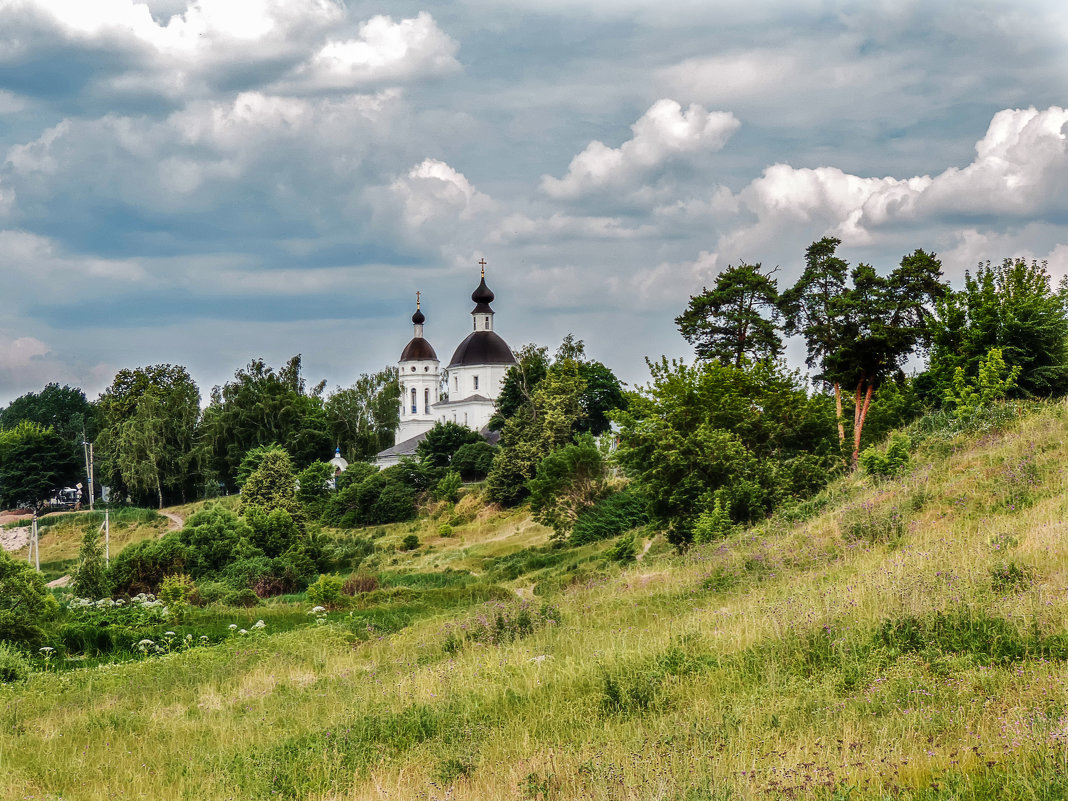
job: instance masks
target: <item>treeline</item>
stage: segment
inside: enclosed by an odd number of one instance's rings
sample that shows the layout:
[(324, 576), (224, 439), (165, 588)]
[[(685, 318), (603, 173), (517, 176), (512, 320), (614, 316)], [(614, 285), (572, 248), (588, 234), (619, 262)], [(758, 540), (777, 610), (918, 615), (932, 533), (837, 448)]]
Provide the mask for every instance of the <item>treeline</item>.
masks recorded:
[[(775, 271), (754, 263), (728, 267), (713, 286), (694, 296), (676, 322), (683, 337), (696, 348), (696, 364), (651, 360), (649, 385), (627, 394), (608, 416), (617, 424), (614, 436), (597, 443), (570, 424), (577, 409), (558, 379), (527, 395), (526, 413), (509, 418), (487, 482), (490, 499), (513, 504), (529, 493), (535, 516), (574, 544), (611, 536), (645, 521), (664, 531), (677, 546), (724, 537), (734, 526), (759, 520), (783, 505), (810, 497), (838, 473), (857, 468), (864, 447), (927, 412), (940, 409), (961, 419), (1002, 398), (1048, 398), (1068, 393), (1068, 290), (1053, 286), (1045, 264), (1018, 259), (980, 265), (956, 292), (945, 282), (936, 256), (917, 249), (884, 275), (867, 263), (851, 266), (837, 255), (839, 240), (826, 237), (806, 249), (804, 270), (795, 285), (780, 290)], [(781, 358), (789, 335), (805, 342), (809, 377), (788, 369)]]
[(258, 359), (236, 372), (233, 381), (212, 389), (208, 406), (201, 410), (201, 392), (184, 367), (166, 364), (121, 370), (97, 401), (89, 401), (80, 389), (52, 384), (17, 399), (0, 412), (0, 507), (41, 504), (55, 488), (87, 482), (84, 443), (94, 443), (95, 484), (109, 486), (114, 499), (144, 505), (162, 506), (235, 491), (239, 486), (239, 467), (252, 449), (276, 443), (286, 450), (298, 470), (332, 455), (336, 447), (351, 461), (366, 460), (391, 443), (398, 422), (400, 390), (396, 367), (361, 376), (353, 385), (327, 394), (324, 381), (310, 388), (301, 373), (301, 356), (295, 356), (277, 371)]

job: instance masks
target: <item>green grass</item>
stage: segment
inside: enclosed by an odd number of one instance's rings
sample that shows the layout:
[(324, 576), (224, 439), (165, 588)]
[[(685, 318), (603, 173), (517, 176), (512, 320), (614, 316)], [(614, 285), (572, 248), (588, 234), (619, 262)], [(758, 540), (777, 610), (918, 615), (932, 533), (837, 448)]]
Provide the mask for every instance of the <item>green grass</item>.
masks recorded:
[[(0, 687), (0, 798), (122, 799), (150, 795), (156, 799), (373, 799), (388, 798), (566, 799), (868, 799), (1053, 801), (1068, 795), (1068, 595), (1067, 406), (1035, 406), (1019, 419), (995, 416), (964, 431), (931, 419), (915, 425), (911, 473), (875, 484), (856, 474), (837, 481), (818, 497), (727, 540), (677, 555), (657, 541), (640, 562), (624, 568), (608, 564), (603, 552), (611, 543), (557, 550), (523, 512), (478, 512), (446, 540), (433, 535), (451, 509), (383, 532), (362, 568), (380, 573), (382, 586), (319, 624), (309, 622), (299, 597), (247, 610), (207, 610), (194, 624), (203, 628), (266, 619), (268, 632), (152, 659), (35, 675), (27, 683)], [(519, 590), (558, 609), (559, 624), (514, 626), (517, 637), (465, 636), (474, 627), (510, 632)], [(425, 545), (409, 555), (387, 549), (414, 532)], [(510, 610), (497, 625), (495, 603)]]

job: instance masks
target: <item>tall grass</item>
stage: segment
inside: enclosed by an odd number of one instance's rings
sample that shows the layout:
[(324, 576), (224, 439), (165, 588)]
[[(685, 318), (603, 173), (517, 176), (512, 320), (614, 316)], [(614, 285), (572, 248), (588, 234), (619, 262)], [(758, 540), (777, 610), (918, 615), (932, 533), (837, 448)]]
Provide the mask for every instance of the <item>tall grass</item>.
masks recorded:
[[(959, 431), (931, 426), (912, 456), (912, 473), (876, 486), (854, 474), (829, 487), (822, 503), (681, 556), (667, 552), (622, 570), (597, 562), (598, 580), (546, 585), (559, 624), (515, 627), (523, 636), (465, 638), (462, 647), (445, 647), (448, 634), (469, 619), (471, 599), (427, 608), (390, 634), (335, 612), (327, 623), (140, 662), (32, 677), (27, 683), (0, 687), (0, 798), (111, 799), (149, 793), (153, 798), (426, 799), (922, 799), (926, 801), (1063, 798), (1068, 792), (1068, 676), (1065, 635), (1068, 618), (1068, 487), (1063, 469), (1068, 421), (1065, 405), (1053, 404), (1016, 419)], [(568, 569), (512, 515), (506, 522), (524, 553), (509, 560), (488, 528), (479, 541), (439, 543), (408, 575), (430, 572), (432, 564), (490, 564), (496, 578), (522, 591), (536, 574)], [(407, 615), (416, 596), (469, 592), (475, 585), (415, 588), (441, 579), (411, 578), (411, 586), (384, 587), (365, 613)], [(1023, 486), (1006, 469), (1025, 460), (1034, 465), (1027, 504), (1004, 503)], [(849, 514), (860, 508), (877, 533), (868, 537)], [(892, 509), (907, 517), (883, 529)]]

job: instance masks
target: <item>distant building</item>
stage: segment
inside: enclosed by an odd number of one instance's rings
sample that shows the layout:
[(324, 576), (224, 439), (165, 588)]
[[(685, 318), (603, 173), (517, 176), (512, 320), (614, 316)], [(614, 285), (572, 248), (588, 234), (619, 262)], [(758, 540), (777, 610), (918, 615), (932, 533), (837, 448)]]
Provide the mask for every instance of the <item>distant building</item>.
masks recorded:
[(397, 464), (403, 457), (414, 456), (419, 443), (437, 422), (453, 422), (483, 433), (494, 412), (496, 400), (507, 371), (516, 361), (510, 348), (494, 329), (494, 312), (490, 305), (496, 296), (486, 285), (484, 263), (480, 283), (472, 295), (472, 331), (457, 347), (447, 367), (442, 371), (435, 351), (424, 335), (425, 316), (417, 292), (417, 308), (411, 319), (414, 327), (413, 337), (402, 351), (398, 364), (402, 392), (399, 427), (396, 432), (394, 446), (379, 453), (375, 461), (381, 468)]

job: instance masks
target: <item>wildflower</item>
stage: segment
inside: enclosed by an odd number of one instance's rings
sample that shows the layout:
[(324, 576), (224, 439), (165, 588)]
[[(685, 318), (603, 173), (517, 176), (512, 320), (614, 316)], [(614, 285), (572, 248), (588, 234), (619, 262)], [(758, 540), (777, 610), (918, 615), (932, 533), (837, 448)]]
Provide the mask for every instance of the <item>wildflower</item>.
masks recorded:
[(265, 622), (261, 619), (256, 622), (253, 626), (254, 629), (262, 629), (266, 626)]
[(236, 630), (238, 628), (237, 624), (230, 624), (228, 628), (232, 631)]
[(247, 629), (241, 628), (238, 633), (241, 635), (247, 635), (248, 633)]
[(47, 657), (55, 650), (53, 647), (48, 646), (44, 646), (39, 649), (40, 653), (41, 653)]
[(325, 607), (321, 606), (315, 606), (310, 610), (309, 614), (315, 614), (317, 615), (326, 611)]
[(171, 637), (176, 636), (174, 631), (166, 631), (164, 636), (169, 637)]

